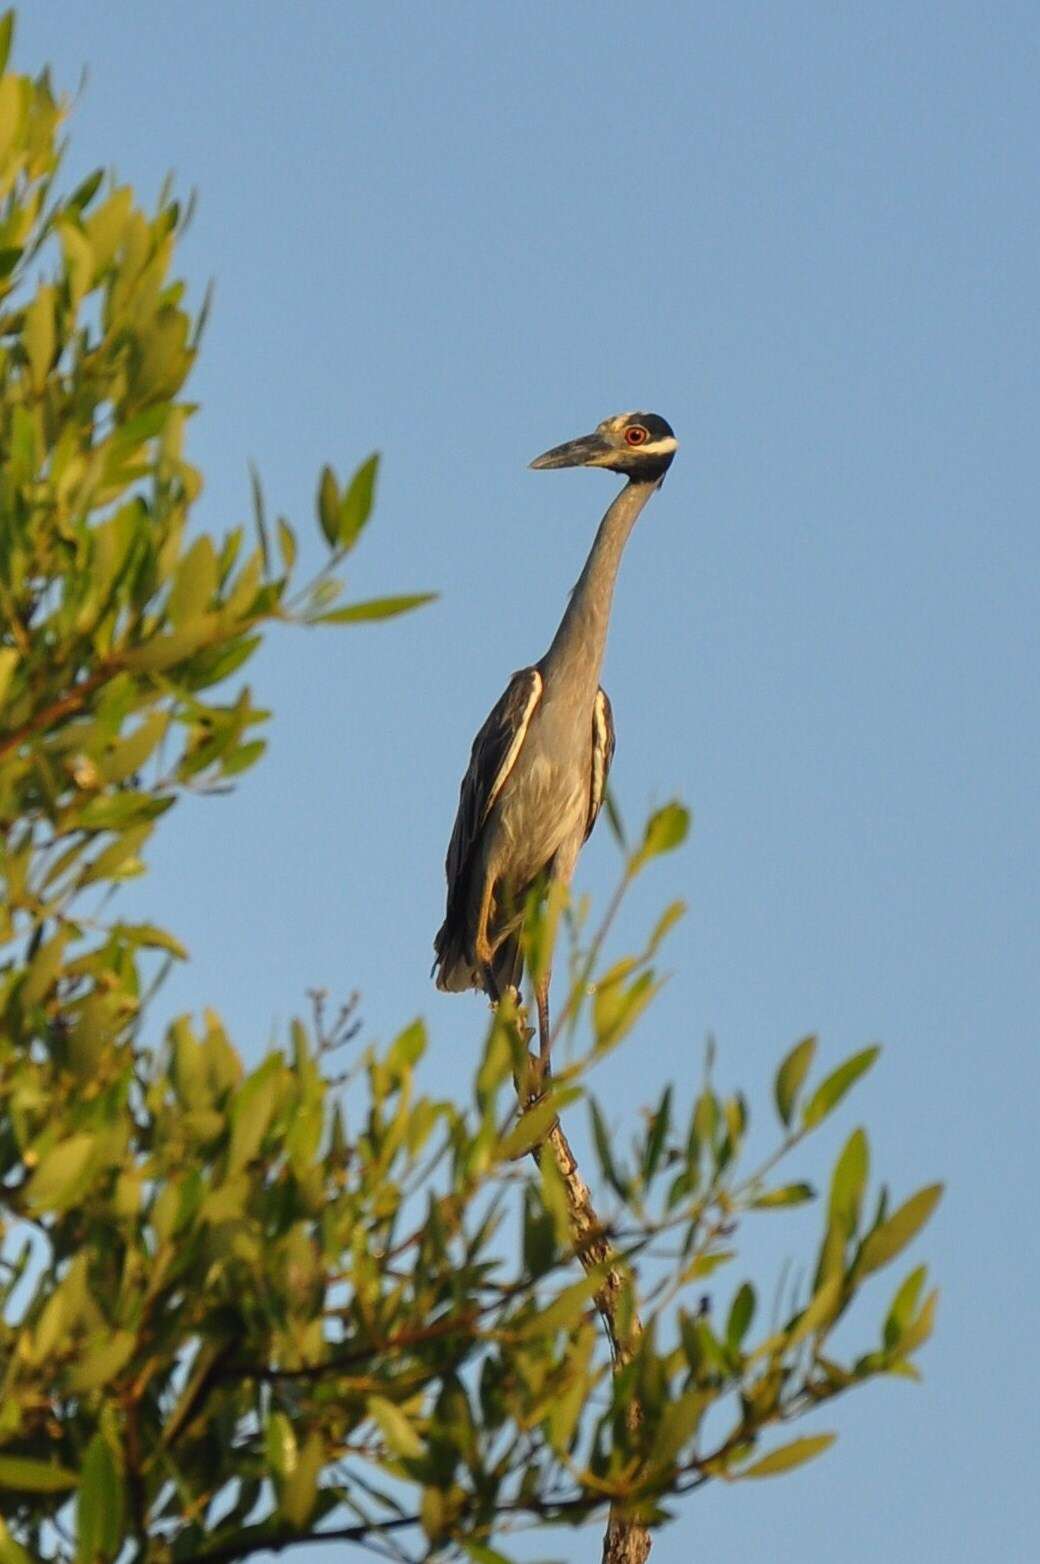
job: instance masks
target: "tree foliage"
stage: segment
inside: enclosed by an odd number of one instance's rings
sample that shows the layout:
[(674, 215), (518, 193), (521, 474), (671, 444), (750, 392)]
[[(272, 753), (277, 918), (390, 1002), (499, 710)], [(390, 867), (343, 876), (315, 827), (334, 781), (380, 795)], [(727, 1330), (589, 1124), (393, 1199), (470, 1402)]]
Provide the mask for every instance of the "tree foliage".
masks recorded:
[[(339, 571), (369, 521), (378, 464), (370, 457), (345, 485), (326, 467), (317, 485), (316, 514), (329, 559), (313, 580), (298, 579), (296, 533), (283, 517), (269, 521), (254, 477), (254, 537), (186, 532), (201, 477), (185, 456), (188, 379), (200, 332), (171, 264), (184, 215), (168, 191), (149, 215), (129, 189), (94, 175), (69, 195), (56, 190), (64, 109), (48, 82), (5, 71), (0, 82), (0, 1508), (0, 1562), (232, 1560), (318, 1534), (357, 1540), (390, 1557), (460, 1556), (495, 1564), (512, 1528), (589, 1520), (609, 1505), (656, 1526), (697, 1486), (780, 1474), (820, 1453), (832, 1435), (791, 1438), (779, 1426), (877, 1374), (909, 1375), (936, 1310), (920, 1265), (902, 1281), (867, 1346), (839, 1352), (833, 1333), (870, 1277), (910, 1244), (939, 1198), (934, 1185), (892, 1208), (884, 1189), (868, 1198), (868, 1138), (856, 1128), (835, 1165), (806, 1282), (764, 1318), (734, 1249), (745, 1223), (815, 1199), (800, 1170), (780, 1175), (876, 1058), (871, 1048), (812, 1079), (815, 1042), (799, 1042), (776, 1072), (778, 1139), (773, 1155), (749, 1165), (747, 1102), (706, 1078), (688, 1103), (669, 1086), (627, 1149), (588, 1090), (589, 1071), (639, 1023), (657, 990), (659, 949), (683, 909), (669, 906), (641, 950), (604, 968), (602, 934), (567, 913), (572, 968), (559, 1026), (573, 1044), (540, 1103), (517, 1107), (527, 1050), (516, 1013), (504, 1006), (475, 1047), (472, 1089), (457, 1102), (419, 1090), (425, 1029), (415, 1020), (386, 1047), (359, 1050), (353, 1014), (318, 1003), (256, 1067), (248, 1069), (211, 1009), (151, 1036), (148, 1003), (164, 963), (184, 959), (175, 932), (118, 917), (120, 884), (143, 873), (151, 835), (184, 792), (226, 788), (262, 756), (265, 715), (238, 677), (269, 627), (349, 625), (417, 607), (423, 594), (341, 605)], [(577, 1270), (567, 1194), (554, 1158), (531, 1160), (558, 1115), (588, 1114), (623, 1328), (643, 1320), (614, 1370), (592, 1310), (607, 1262)], [(687, 834), (685, 809), (662, 809), (625, 860), (620, 891)], [(556, 937), (560, 908), (552, 904), (531, 916), (527, 957), (535, 967)]]

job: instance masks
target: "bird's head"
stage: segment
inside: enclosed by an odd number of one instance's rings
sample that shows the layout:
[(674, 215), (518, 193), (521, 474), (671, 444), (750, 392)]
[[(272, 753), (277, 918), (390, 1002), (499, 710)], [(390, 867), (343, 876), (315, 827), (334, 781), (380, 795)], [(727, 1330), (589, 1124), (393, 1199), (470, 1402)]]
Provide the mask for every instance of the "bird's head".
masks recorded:
[(530, 467), (541, 470), (582, 465), (607, 468), (625, 475), (635, 482), (661, 482), (679, 446), (673, 430), (664, 418), (652, 413), (628, 412), (604, 420), (594, 432), (551, 449), (532, 461)]

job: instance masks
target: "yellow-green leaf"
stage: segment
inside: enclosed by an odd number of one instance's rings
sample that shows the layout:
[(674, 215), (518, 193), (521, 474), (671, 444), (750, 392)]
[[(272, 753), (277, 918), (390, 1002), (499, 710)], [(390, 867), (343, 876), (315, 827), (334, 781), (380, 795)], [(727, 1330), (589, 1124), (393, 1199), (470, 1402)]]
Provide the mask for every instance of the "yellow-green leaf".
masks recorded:
[(373, 599), (332, 610), (315, 618), (313, 622), (317, 624), (345, 624), (384, 620), (412, 610), (436, 599), (436, 593), (418, 593)]
[(814, 1334), (821, 1332), (833, 1319), (837, 1312), (841, 1299), (844, 1278), (839, 1271), (827, 1277), (813, 1297), (788, 1335), (788, 1346), (792, 1347)]
[(34, 1564), (29, 1554), (11, 1535), (1, 1515), (0, 1518), (0, 1564)]
[(371, 1396), (367, 1403), (368, 1413), (377, 1423), (391, 1449), (397, 1454), (406, 1458), (419, 1459), (424, 1453), (425, 1447), (414, 1426), (402, 1410), (392, 1402), (380, 1396)]
[(610, 976), (597, 983), (593, 999), (593, 1019), (597, 1052), (602, 1052), (615, 1046), (629, 1032), (660, 988), (651, 969), (643, 972), (629, 985), (625, 986), (620, 977), (613, 981)]
[(836, 1164), (831, 1184), (828, 1221), (837, 1224), (846, 1237), (853, 1235), (858, 1225), (863, 1196), (869, 1168), (869, 1150), (866, 1134), (862, 1128), (857, 1128), (849, 1138)]
[(321, 472), (316, 501), (316, 509), (322, 531), (329, 544), (335, 546), (338, 540), (340, 495), (334, 472), (330, 466), (325, 465)]
[(97, 1564), (114, 1558), (123, 1542), (124, 1490), (122, 1475), (114, 1452), (108, 1440), (98, 1432), (88, 1446), (84, 1457), (77, 1504), (77, 1559), (80, 1564)]
[(182, 559), (176, 571), (167, 609), (170, 621), (176, 627), (193, 623), (209, 611), (218, 582), (218, 564), (212, 540), (204, 534), (193, 545)]
[(785, 1126), (790, 1124), (797, 1096), (808, 1072), (816, 1049), (816, 1037), (808, 1036), (799, 1042), (787, 1055), (778, 1069), (774, 1084), (774, 1095), (779, 1116)]
[(651, 815), (646, 827), (642, 844), (629, 861), (629, 872), (635, 874), (653, 857), (673, 850), (684, 841), (688, 833), (690, 821), (690, 811), (678, 801), (672, 801)]
[(524, 1323), (520, 1330), (520, 1336), (541, 1338), (561, 1329), (568, 1329), (581, 1317), (593, 1296), (602, 1284), (607, 1267), (602, 1265), (593, 1268), (580, 1279), (566, 1288), (543, 1310)]
[(82, 1352), (69, 1370), (69, 1388), (81, 1394), (98, 1388), (111, 1382), (128, 1363), (135, 1349), (137, 1339), (133, 1331), (119, 1330), (96, 1343)]
[(289, 1419), (284, 1412), (276, 1411), (269, 1417), (265, 1437), (267, 1462), (280, 1485), (296, 1470), (298, 1450), (295, 1432)]
[(78, 1480), (75, 1474), (55, 1464), (30, 1458), (0, 1455), (0, 1489), (26, 1492), (53, 1493), (68, 1491), (77, 1487)]
[(42, 285), (25, 311), (25, 321), (23, 339), (28, 360), (32, 391), (38, 394), (44, 386), (54, 355), (56, 343), (55, 322), (55, 303), (56, 289), (51, 285)]
[(340, 500), (337, 539), (342, 548), (350, 548), (355, 543), (372, 510), (376, 475), (379, 462), (378, 453), (373, 453), (355, 472), (345, 493)]
[(815, 1190), (809, 1183), (797, 1182), (762, 1193), (751, 1202), (752, 1209), (764, 1209), (788, 1207), (804, 1203), (815, 1198)]
[(805, 1107), (803, 1115), (803, 1126), (807, 1129), (814, 1127), (835, 1108), (856, 1081), (872, 1067), (880, 1052), (879, 1046), (872, 1046), (853, 1055), (822, 1081)]
[(63, 928), (39, 947), (30, 965), (21, 992), (21, 1002), (27, 1008), (36, 1005), (46, 998), (61, 969), (65, 949), (70, 937), (70, 930)]
[(856, 1270), (859, 1275), (866, 1275), (889, 1263), (908, 1245), (931, 1216), (943, 1192), (943, 1184), (937, 1183), (922, 1189), (909, 1199), (865, 1238), (856, 1261)]
[(836, 1435), (831, 1432), (814, 1436), (802, 1437), (776, 1449), (734, 1475), (738, 1479), (766, 1477), (783, 1474), (800, 1466), (826, 1451), (835, 1441)]
[(277, 521), (277, 532), (280, 552), (285, 570), (291, 572), (297, 557), (297, 544), (294, 532), (287, 521), (280, 516)]
[(303, 1528), (311, 1517), (318, 1495), (318, 1481), (325, 1462), (325, 1447), (321, 1436), (315, 1429), (308, 1437), (303, 1447), (299, 1452), (294, 1468), (286, 1477), (280, 1497), (280, 1508), (285, 1518), (291, 1525)]
[(281, 1067), (274, 1059), (268, 1061), (244, 1082), (236, 1093), (231, 1110), (232, 1132), (227, 1171), (232, 1174), (240, 1170), (256, 1156), (265, 1134), (277, 1101)]
[(580, 1095), (580, 1089), (571, 1087), (562, 1089), (540, 1099), (530, 1108), (523, 1112), (519, 1120), (499, 1144), (498, 1153), (500, 1160), (507, 1161), (522, 1156), (542, 1141), (554, 1122), (561, 1108)]
[(932, 1335), (939, 1294), (937, 1289), (933, 1289), (926, 1299), (918, 1315), (906, 1329), (897, 1344), (898, 1351), (905, 1354), (916, 1350)]
[(20, 654), (14, 647), (0, 648), (0, 707), (2, 707), (7, 694), (14, 671), (19, 661)]
[(152, 924), (143, 923), (139, 924), (121, 926), (128, 937), (132, 938), (134, 943), (146, 948), (162, 950), (180, 960), (188, 960), (188, 952), (185, 946), (169, 932)]
[(97, 1136), (83, 1131), (61, 1141), (48, 1152), (34, 1172), (26, 1189), (26, 1202), (35, 1213), (63, 1210), (84, 1194), (83, 1180), (97, 1146)]
[(168, 634), (158, 635), (120, 655), (120, 661), (126, 668), (136, 671), (162, 671), (186, 659), (219, 634), (219, 621), (216, 615), (208, 614)]

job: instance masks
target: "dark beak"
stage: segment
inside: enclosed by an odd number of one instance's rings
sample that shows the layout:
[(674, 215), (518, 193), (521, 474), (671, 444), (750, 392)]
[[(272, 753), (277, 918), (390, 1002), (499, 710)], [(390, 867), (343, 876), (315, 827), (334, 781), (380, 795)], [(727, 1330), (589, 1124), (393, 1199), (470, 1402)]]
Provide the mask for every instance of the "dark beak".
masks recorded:
[(604, 457), (612, 453), (613, 448), (603, 435), (597, 432), (568, 442), (551, 449), (536, 458), (530, 463), (530, 467), (538, 470), (588, 465), (601, 465)]

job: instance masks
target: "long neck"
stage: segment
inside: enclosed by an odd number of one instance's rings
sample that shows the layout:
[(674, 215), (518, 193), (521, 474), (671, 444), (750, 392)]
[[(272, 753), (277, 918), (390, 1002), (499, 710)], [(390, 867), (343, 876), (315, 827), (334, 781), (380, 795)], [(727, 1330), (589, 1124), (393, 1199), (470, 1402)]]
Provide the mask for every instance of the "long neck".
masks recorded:
[(614, 588), (623, 548), (640, 513), (657, 487), (654, 482), (636, 482), (630, 480), (613, 501), (604, 516), (583, 569), (552, 643), (541, 664), (544, 673), (551, 676), (566, 668), (573, 678), (596, 688), (605, 645)]

